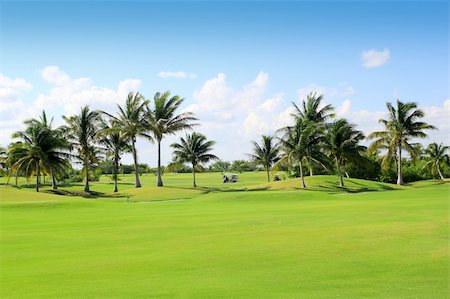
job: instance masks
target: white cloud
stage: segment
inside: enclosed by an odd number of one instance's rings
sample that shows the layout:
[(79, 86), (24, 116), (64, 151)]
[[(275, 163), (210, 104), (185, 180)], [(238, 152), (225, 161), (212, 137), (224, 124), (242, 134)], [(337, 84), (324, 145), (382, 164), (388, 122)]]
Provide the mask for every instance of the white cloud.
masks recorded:
[(195, 91), (193, 97), (195, 102), (185, 109), (194, 112), (203, 120), (212, 120), (220, 122), (229, 122), (240, 116), (256, 105), (260, 104), (262, 100), (261, 97), (264, 93), (268, 85), (269, 75), (264, 72), (260, 72), (252, 82), (239, 88), (236, 88), (228, 84), (225, 73), (218, 73), (215, 77), (205, 81), (201, 88)]
[(363, 66), (366, 68), (373, 68), (381, 66), (385, 64), (389, 61), (390, 57), (390, 52), (386, 47), (383, 51), (379, 51), (375, 49), (366, 50), (362, 52), (361, 57), (361, 58), (363, 62)]
[(117, 89), (113, 89), (96, 86), (90, 78), (83, 78), (73, 79), (66, 73), (56, 66), (50, 66), (43, 69), (41, 73), (43, 79), (55, 86), (50, 89), (49, 94), (39, 94), (32, 106), (37, 108), (44, 107), (50, 109), (57, 110), (62, 108), (65, 114), (73, 114), (78, 112), (81, 106), (89, 105), (94, 109), (108, 110), (115, 106), (115, 103), (123, 102), (129, 91), (137, 91), (141, 84), (141, 81), (137, 79), (126, 79), (118, 83)]
[(195, 73), (191, 73), (183, 71), (162, 71), (158, 73), (158, 76), (164, 78), (170, 78), (189, 79), (193, 79), (197, 78), (197, 75)]
[(96, 86), (92, 80), (88, 78), (81, 78), (73, 79), (65, 72), (56, 66), (50, 66), (43, 69), (40, 73), (43, 79), (47, 82), (53, 85), (48, 93), (38, 95), (32, 103), (27, 103), (20, 99), (20, 95), (24, 92), (32, 89), (31, 84), (22, 79), (12, 79), (0, 74), (0, 126), (2, 129), (0, 133), (0, 138), (2, 145), (11, 142), (11, 134), (16, 131), (22, 129), (24, 120), (35, 117), (45, 108), (48, 115), (55, 116), (56, 123), (61, 123), (62, 121), (59, 116), (63, 113), (67, 115), (78, 113), (82, 105), (90, 105), (92, 109), (100, 109), (112, 112), (115, 111), (115, 104), (123, 102), (130, 91), (137, 91), (141, 84), (141, 81), (137, 79), (126, 79), (118, 83), (117, 89)]
[(24, 120), (29, 118), (32, 115), (30, 107), (23, 102), (20, 97), (25, 92), (32, 90), (32, 85), (25, 80), (21, 78), (12, 79), (0, 73), (0, 140), (2, 147), (8, 144), (11, 139), (10, 137), (12, 133), (18, 130)]
[(48, 82), (57, 85), (62, 85), (67, 84), (70, 80), (70, 78), (68, 74), (63, 71), (57, 66), (47, 66), (42, 69), (40, 73), (43, 79)]

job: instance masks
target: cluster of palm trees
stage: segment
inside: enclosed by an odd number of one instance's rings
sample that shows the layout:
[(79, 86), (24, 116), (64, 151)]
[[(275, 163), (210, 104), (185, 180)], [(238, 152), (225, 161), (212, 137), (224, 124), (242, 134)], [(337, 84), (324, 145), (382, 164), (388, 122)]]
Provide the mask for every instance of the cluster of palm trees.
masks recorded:
[[(357, 130), (355, 125), (350, 123), (345, 119), (335, 119), (332, 105), (322, 105), (323, 96), (315, 93), (310, 93), (300, 108), (293, 102), (295, 111), (292, 115), (292, 124), (278, 130), (274, 136), (263, 136), (260, 144), (253, 141), (253, 151), (250, 157), (257, 163), (264, 167), (267, 173), (267, 180), (270, 181), (270, 171), (272, 167), (276, 170), (280, 165), (297, 168), (300, 174), (302, 187), (306, 188), (303, 170), (307, 166), (312, 176), (314, 167), (321, 167), (329, 171), (334, 163), (342, 188), (344, 186), (343, 175), (345, 171), (345, 165), (350, 162), (356, 163), (362, 167), (368, 164), (367, 156), (383, 150), (382, 163), (383, 168), (387, 169), (395, 162), (398, 176), (397, 185), (403, 185), (402, 162), (402, 151), (405, 150), (413, 157), (417, 155), (417, 143), (412, 143), (412, 139), (423, 138), (427, 137), (425, 130), (436, 128), (420, 120), (424, 116), (424, 112), (417, 108), (417, 104), (412, 102), (404, 103), (398, 100), (395, 104), (387, 103), (389, 118), (379, 120), (385, 130), (371, 133), (366, 139), (375, 139), (368, 149), (359, 143), (366, 138), (362, 132)], [(448, 161), (447, 148), (441, 145), (433, 144), (428, 147), (429, 163), (433, 168), (443, 178), (440, 168), (444, 160)]]
[[(117, 114), (112, 114), (102, 111), (90, 110), (88, 106), (82, 107), (77, 115), (63, 117), (65, 124), (53, 129), (53, 119), (48, 119), (44, 110), (39, 118), (25, 121), (26, 129), (15, 133), (13, 137), (19, 140), (6, 149), (0, 148), (0, 166), (8, 168), (9, 178), (16, 176), (16, 186), (19, 173), (24, 174), (28, 177), (36, 176), (36, 191), (39, 191), (42, 175), (50, 175), (53, 189), (57, 189), (57, 178), (63, 175), (73, 161), (81, 163), (84, 177), (84, 191), (89, 192), (90, 173), (103, 158), (113, 160), (114, 193), (118, 191), (117, 179), (122, 154), (131, 152), (134, 164), (135, 188), (141, 187), (138, 164), (137, 137), (141, 137), (158, 145), (157, 186), (163, 186), (161, 167), (161, 144), (165, 136), (192, 129), (196, 124), (197, 119), (192, 112), (178, 112), (184, 100), (177, 95), (173, 96), (168, 92), (156, 93), (152, 100), (145, 99), (139, 92), (130, 92), (123, 106), (117, 104)], [(315, 93), (310, 93), (300, 107), (293, 103), (295, 109), (292, 118), (291, 124), (276, 131), (274, 136), (262, 136), (261, 144), (252, 140), (253, 151), (250, 157), (257, 164), (261, 165), (267, 172), (267, 180), (270, 181), (270, 170), (275, 171), (282, 166), (298, 170), (301, 180), (302, 187), (306, 188), (304, 177), (304, 169), (309, 169), (310, 175), (319, 167), (328, 170), (335, 169), (339, 176), (340, 186), (344, 186), (345, 165), (349, 163), (355, 163), (364, 167), (368, 161), (368, 156), (381, 153), (382, 167), (387, 169), (395, 163), (398, 177), (397, 184), (403, 184), (402, 159), (404, 150), (412, 157), (417, 156), (419, 147), (417, 143), (413, 143), (414, 139), (427, 137), (425, 130), (436, 128), (420, 120), (424, 117), (424, 112), (417, 108), (417, 104), (412, 102), (405, 103), (397, 100), (395, 104), (387, 103), (388, 119), (379, 119), (384, 130), (371, 133), (367, 138), (375, 141), (367, 148), (359, 143), (366, 138), (363, 133), (345, 119), (336, 119), (333, 106), (322, 104), (323, 96)], [(219, 158), (210, 153), (215, 143), (199, 133), (193, 132), (180, 139), (178, 143), (172, 144), (174, 159), (172, 164), (183, 163), (192, 163), (193, 185), (196, 186), (195, 172), (205, 163)], [(449, 147), (432, 143), (424, 152), (427, 158), (427, 165), (444, 180), (441, 170), (442, 164), (450, 162), (447, 153)]]
[[(57, 189), (56, 178), (64, 173), (74, 160), (82, 164), (82, 171), (85, 177), (84, 182), (84, 192), (90, 192), (90, 173), (104, 157), (112, 159), (114, 167), (113, 173), (114, 185), (114, 192), (118, 192), (117, 177), (122, 153), (131, 152), (133, 157), (135, 178), (135, 187), (141, 187), (139, 176), (138, 159), (136, 144), (137, 137), (143, 137), (152, 142), (156, 142), (158, 146), (158, 157), (157, 186), (163, 186), (161, 171), (161, 142), (166, 135), (173, 134), (185, 130), (191, 130), (197, 120), (191, 112), (176, 113), (184, 99), (178, 96), (171, 96), (169, 92), (156, 93), (152, 101), (146, 99), (139, 93), (130, 92), (123, 106), (118, 105), (118, 113), (114, 115), (102, 111), (90, 110), (88, 106), (84, 106), (77, 115), (67, 117), (63, 116), (66, 124), (57, 128), (52, 128), (52, 120), (48, 120), (44, 110), (40, 119), (32, 119), (25, 122), (26, 129), (12, 135), (21, 140), (12, 144), (5, 152), (4, 164), (9, 168), (9, 177), (16, 175), (16, 182), (20, 170), (28, 177), (36, 175), (36, 191), (39, 191), (41, 173), (51, 175), (53, 189)], [(208, 141), (204, 135), (195, 132), (171, 145), (175, 150), (174, 159), (178, 162), (183, 163), (190, 162), (193, 166), (195, 187), (195, 168), (217, 157), (209, 153), (214, 145), (214, 141)]]

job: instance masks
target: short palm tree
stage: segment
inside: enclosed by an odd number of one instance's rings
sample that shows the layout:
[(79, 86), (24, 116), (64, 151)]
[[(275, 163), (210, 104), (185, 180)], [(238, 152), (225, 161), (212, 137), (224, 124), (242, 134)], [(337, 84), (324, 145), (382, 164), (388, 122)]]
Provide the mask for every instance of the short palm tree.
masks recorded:
[(63, 126), (53, 129), (53, 118), (49, 119), (43, 110), (42, 113), (38, 119), (30, 119), (24, 123), (30, 126), (40, 126), (49, 132), (50, 138), (49, 142), (43, 150), (47, 153), (46, 169), (50, 175), (52, 180), (52, 189), (57, 190), (56, 176), (65, 174), (66, 169), (71, 167), (69, 159), (74, 156), (69, 153), (72, 149), (71, 143), (67, 141), (64, 135), (66, 130)]
[(270, 182), (270, 169), (272, 165), (280, 159), (279, 155), (280, 147), (276, 144), (275, 139), (273, 136), (262, 135), (261, 145), (256, 142), (257, 141), (252, 141), (253, 147), (253, 151), (250, 155), (251, 159), (257, 163), (263, 166), (267, 173), (267, 181)]
[(428, 129), (435, 129), (435, 127), (424, 122), (418, 120), (424, 117), (424, 112), (417, 108), (417, 104), (413, 102), (404, 103), (398, 100), (397, 99), (395, 108), (389, 101), (386, 105), (390, 116), (386, 119), (380, 119), (379, 122), (384, 126), (384, 130), (371, 133), (367, 138), (376, 140), (369, 146), (369, 153), (375, 151), (380, 148), (385, 148), (387, 151), (383, 159), (383, 164), (384, 168), (388, 167), (393, 158), (396, 158), (397, 162), (397, 185), (403, 185), (402, 160), (402, 150), (405, 149), (411, 156), (415, 156), (416, 152), (413, 144), (410, 142), (412, 138), (423, 138), (427, 137), (424, 131)]
[(442, 173), (441, 168), (444, 163), (448, 165), (450, 164), (450, 159), (447, 153), (448, 149), (449, 151), (449, 146), (445, 146), (442, 144), (432, 143), (424, 150), (426, 162), (425, 167), (429, 166), (432, 170), (432, 174), (434, 175), (438, 173), (441, 180), (444, 180), (444, 177)]
[(354, 125), (349, 123), (344, 119), (339, 119), (328, 125), (323, 146), (325, 151), (334, 159), (339, 177), (340, 181), (340, 187), (344, 186), (342, 171), (342, 168), (347, 161), (356, 162), (364, 162), (364, 157), (360, 154), (367, 149), (358, 143), (365, 138), (362, 132), (356, 130)]
[(165, 135), (174, 134), (182, 130), (192, 129), (192, 125), (196, 125), (192, 122), (198, 120), (194, 117), (192, 112), (186, 112), (177, 114), (177, 111), (184, 100), (184, 99), (176, 95), (171, 97), (169, 92), (167, 91), (163, 93), (157, 92), (154, 97), (153, 102), (153, 109), (147, 111), (146, 116), (150, 131), (157, 143), (158, 147), (157, 181), (157, 186), (163, 186), (163, 183), (161, 173), (161, 142)]
[(175, 149), (173, 153), (174, 157), (174, 160), (179, 162), (192, 164), (193, 182), (193, 186), (197, 187), (196, 183), (196, 179), (195, 175), (197, 167), (201, 166), (201, 164), (206, 163), (212, 160), (218, 160), (218, 157), (210, 153), (213, 149), (215, 142), (207, 140), (206, 136), (199, 133), (193, 132), (191, 135), (187, 134), (185, 138), (180, 137), (180, 142), (172, 144), (171, 147)]
[[(335, 117), (335, 115), (333, 112), (334, 108), (331, 104), (323, 105), (322, 103), (323, 99), (323, 95), (319, 95), (315, 92), (314, 92), (308, 94), (306, 98), (302, 103), (302, 107), (298, 107), (294, 102), (292, 103), (295, 108), (295, 112), (293, 113), (293, 117), (302, 119), (303, 121), (307, 121), (316, 125), (317, 129), (323, 129), (328, 120)], [(320, 147), (317, 146), (309, 148), (310, 154), (306, 161), (308, 165), (311, 177), (313, 174), (313, 170), (315, 162), (312, 158), (314, 156), (323, 158), (323, 155), (321, 154)], [(319, 164), (321, 167), (325, 160), (321, 159), (319, 160), (324, 160)]]
[[(53, 179), (53, 188), (56, 188), (55, 173), (68, 166), (68, 155), (66, 151), (69, 148), (67, 142), (61, 136), (58, 131), (50, 129), (51, 125), (47, 126), (35, 120), (30, 120), (25, 122), (27, 128), (23, 131), (18, 131), (11, 136), (22, 140), (12, 144), (7, 151), (7, 158), (5, 162), (10, 166), (10, 174), (15, 173), (17, 178), (18, 172), (22, 170), (28, 178), (34, 174), (36, 177), (36, 192), (39, 192), (40, 182), (40, 175), (46, 172), (50, 172)], [(42, 117), (46, 117), (44, 112)]]
[(84, 192), (90, 192), (89, 183), (89, 171), (91, 168), (91, 163), (94, 159), (95, 153), (96, 136), (100, 120), (100, 112), (96, 111), (90, 110), (88, 106), (84, 106), (78, 115), (71, 116), (69, 117), (63, 116), (63, 118), (66, 122), (66, 133), (69, 140), (70, 140), (77, 151), (78, 157), (82, 162), (85, 176), (85, 183)]
[(113, 164), (113, 172), (114, 188), (113, 192), (118, 192), (118, 177), (121, 155), (126, 152), (131, 152), (131, 147), (129, 143), (129, 137), (122, 132), (117, 130), (110, 130), (113, 128), (113, 124), (102, 121), (102, 129), (97, 133), (100, 144), (104, 146), (106, 150), (106, 157), (112, 158)]
[(114, 116), (105, 112), (102, 112), (113, 119), (114, 128), (123, 132), (124, 136), (130, 139), (131, 143), (131, 147), (134, 165), (135, 183), (135, 187), (137, 188), (141, 187), (139, 176), (138, 158), (136, 144), (136, 139), (139, 135), (147, 138), (151, 141), (153, 140), (152, 136), (146, 134), (148, 127), (148, 123), (145, 117), (145, 111), (150, 101), (144, 99), (144, 97), (139, 92), (135, 93), (131, 92), (128, 95), (124, 106), (117, 105), (118, 107), (118, 112), (117, 116)]

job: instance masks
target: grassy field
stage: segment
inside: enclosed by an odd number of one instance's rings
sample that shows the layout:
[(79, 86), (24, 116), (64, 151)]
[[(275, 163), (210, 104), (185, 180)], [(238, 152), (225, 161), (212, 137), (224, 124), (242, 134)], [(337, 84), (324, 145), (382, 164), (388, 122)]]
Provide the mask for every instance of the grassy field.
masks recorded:
[(21, 188), (0, 186), (0, 298), (222, 298), (226, 297), (241, 298), (449, 298), (449, 185), (435, 181), (419, 182), (405, 187), (346, 178), (346, 189), (337, 188), (338, 180), (333, 176), (318, 176), (305, 179), (309, 190), (301, 190), (299, 179), (265, 183), (265, 173), (242, 173), (237, 184), (221, 184), (221, 174), (198, 174), (199, 189), (191, 189), (191, 176), (187, 174), (168, 174), (164, 176), (166, 187), (156, 188), (154, 175), (142, 175), (143, 188), (134, 189), (131, 176), (121, 177), (119, 195), (112, 194), (112, 181), (106, 177), (93, 185), (94, 195), (83, 194), (81, 184), (61, 187), (61, 195), (49, 193), (49, 186), (38, 194), (21, 178)]

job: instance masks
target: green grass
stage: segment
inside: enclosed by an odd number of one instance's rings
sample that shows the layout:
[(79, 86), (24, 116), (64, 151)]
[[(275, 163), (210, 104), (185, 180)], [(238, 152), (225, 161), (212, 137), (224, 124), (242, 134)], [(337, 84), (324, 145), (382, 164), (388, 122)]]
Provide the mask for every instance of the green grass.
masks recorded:
[(169, 174), (164, 176), (166, 187), (155, 188), (155, 176), (142, 175), (143, 189), (133, 189), (131, 176), (121, 177), (120, 194), (113, 196), (111, 179), (103, 178), (92, 186), (97, 195), (88, 196), (82, 192), (82, 184), (59, 188), (77, 196), (49, 194), (47, 186), (39, 195), (35, 193), (32, 185), (19, 188), (0, 186), (0, 264), (0, 298), (7, 298), (174, 298), (403, 298), (449, 298), (449, 228), (448, 215), (449, 185), (435, 181), (419, 182), (405, 187), (346, 178), (346, 189), (337, 188), (337, 178), (333, 176), (317, 176), (306, 180), (309, 190), (301, 190), (299, 179), (264, 184), (265, 173), (242, 173), (237, 184), (221, 184), (221, 174), (199, 174), (198, 181), (201, 187), (191, 188), (191, 176), (187, 174)]

